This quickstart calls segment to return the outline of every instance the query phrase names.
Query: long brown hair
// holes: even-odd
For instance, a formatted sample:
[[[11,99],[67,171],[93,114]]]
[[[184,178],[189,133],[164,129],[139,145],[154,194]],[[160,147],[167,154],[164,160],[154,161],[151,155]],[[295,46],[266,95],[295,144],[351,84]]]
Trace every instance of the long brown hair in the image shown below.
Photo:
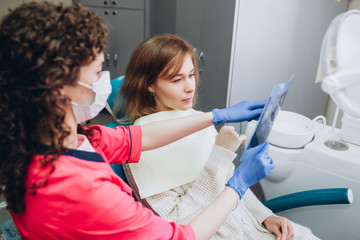
[[[199,76],[197,62],[197,55],[192,46],[185,40],[177,36],[169,34],[165,34],[152,37],[146,40],[135,49],[127,66],[126,75],[119,94],[117,102],[114,109],[115,114],[119,118],[126,116],[133,122],[138,118],[156,112],[154,96],[148,91],[148,87],[155,83],[158,77],[172,78],[179,72],[184,62],[187,55],[189,54],[193,62],[195,79],[197,85],[199,81]],[[196,94],[195,92],[194,103],[195,105]]]
[[[61,96],[60,89],[65,85],[75,85],[78,77],[80,67],[89,64],[100,53],[104,50],[107,28],[103,18],[95,14],[89,9],[80,5],[66,7],[61,4],[57,5],[46,2],[37,3],[33,2],[21,5],[7,15],[3,20],[0,27],[0,168],[0,194],[3,190],[9,208],[15,213],[22,213],[25,209],[24,198],[25,190],[35,194],[35,186],[27,190],[25,184],[28,166],[35,155],[41,153],[45,154],[42,164],[52,166],[50,173],[54,170],[54,162],[65,150],[63,144],[64,140],[70,133],[70,128],[64,125],[65,112],[62,108],[71,101]]]

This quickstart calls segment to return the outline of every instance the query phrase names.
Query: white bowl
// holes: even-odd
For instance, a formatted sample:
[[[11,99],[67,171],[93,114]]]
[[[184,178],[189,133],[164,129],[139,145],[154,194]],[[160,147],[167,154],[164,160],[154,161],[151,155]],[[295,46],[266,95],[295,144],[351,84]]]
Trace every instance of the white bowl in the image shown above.
[[[314,124],[311,124],[312,120],[304,116],[297,113],[286,111],[281,110],[278,114],[271,131],[268,139],[269,143],[280,147],[289,148],[302,148],[313,139],[315,132],[315,128]]]

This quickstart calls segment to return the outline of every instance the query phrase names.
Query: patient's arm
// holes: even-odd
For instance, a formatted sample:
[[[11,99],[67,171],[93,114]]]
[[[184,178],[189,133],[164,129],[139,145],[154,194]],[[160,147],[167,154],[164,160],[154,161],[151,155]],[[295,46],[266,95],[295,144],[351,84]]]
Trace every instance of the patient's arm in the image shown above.
[[[210,239],[217,231],[228,216],[239,197],[238,193],[233,189],[227,186],[226,186],[224,190],[214,202],[199,215],[190,223],[194,231],[196,239],[201,240]]]
[[[247,191],[244,196],[243,198],[243,202],[244,202],[247,208],[252,214],[260,225],[262,224],[264,220],[270,216],[274,215],[272,211],[262,204],[255,195],[252,191]]]
[[[146,198],[147,203],[160,215],[169,221],[175,221],[182,224],[187,224],[215,199],[223,190],[225,184],[232,175],[234,168],[232,162],[236,156],[233,152],[237,149],[242,141],[234,131],[232,127],[223,127],[220,131],[216,138],[216,144],[213,148],[209,157],[198,179],[195,181],[165,192]],[[244,197],[244,202],[260,224],[273,213],[261,203],[251,191],[247,191]],[[224,147],[216,146],[219,145]]]
[[[234,131],[233,127],[224,126],[216,137],[215,144],[213,147],[208,159],[203,168],[198,179],[191,183],[186,184],[159,194],[146,198],[146,200],[151,207],[155,211],[161,216],[169,221],[175,221],[182,224],[187,224],[194,218],[204,209],[212,203],[224,189],[226,181],[233,175],[234,166],[232,162],[236,156],[234,152],[244,140]]]
[[[209,158],[200,174],[199,178],[193,182],[183,185],[171,190],[146,198],[147,201],[155,212],[168,221],[175,221],[181,224],[187,224],[213,202],[224,189],[226,182],[232,175],[234,168],[233,161],[236,155],[233,152],[218,146],[214,145],[209,157]]]

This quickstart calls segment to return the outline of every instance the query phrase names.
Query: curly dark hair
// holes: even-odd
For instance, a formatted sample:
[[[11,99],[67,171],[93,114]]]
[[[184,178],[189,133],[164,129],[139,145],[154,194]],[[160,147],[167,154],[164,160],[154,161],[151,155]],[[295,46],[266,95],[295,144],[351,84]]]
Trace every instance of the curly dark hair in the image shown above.
[[[100,53],[104,52],[107,27],[103,18],[80,4],[68,7],[44,2],[39,3],[31,2],[20,6],[9,13],[3,20],[0,27],[0,167],[0,193],[4,192],[8,206],[14,213],[22,213],[25,209],[24,199],[25,191],[29,191],[34,195],[36,186],[31,189],[26,189],[25,182],[27,174],[27,169],[33,157],[41,152],[46,156],[42,161],[43,165],[51,164],[53,172],[54,168],[54,161],[66,150],[63,144],[64,140],[70,133],[70,128],[64,124],[65,112],[63,108],[70,100],[60,95],[60,89],[65,85],[75,85],[78,77],[80,67],[89,64]]]

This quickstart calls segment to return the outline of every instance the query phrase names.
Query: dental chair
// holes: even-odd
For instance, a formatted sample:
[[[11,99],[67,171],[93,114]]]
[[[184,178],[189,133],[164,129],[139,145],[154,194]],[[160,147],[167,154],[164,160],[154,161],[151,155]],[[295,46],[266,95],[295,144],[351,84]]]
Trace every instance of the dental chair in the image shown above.
[[[264,205],[270,209],[275,213],[295,208],[318,205],[339,204],[348,204],[352,203],[353,199],[353,194],[351,189],[345,188],[331,188],[327,189],[318,189],[298,192],[285,195],[272,199],[263,202]],[[108,99],[106,108],[110,114],[114,116],[113,112],[113,108],[117,98],[118,92],[125,77],[124,75],[111,80],[112,91]],[[121,178],[128,184],[129,184],[125,174],[123,168],[122,164],[112,164],[111,166],[115,173]],[[126,126],[115,121],[108,124],[107,123],[107,127],[114,128],[118,126]]]
[[[114,116],[113,109],[117,98],[118,92],[122,84],[125,77],[125,75],[123,75],[118,77],[111,80],[112,90],[112,91],[107,100],[106,107],[106,108],[109,112],[114,118],[115,119],[116,117]],[[111,166],[114,172],[129,185],[123,169],[123,166],[120,164],[111,164]],[[116,121],[114,121],[106,125],[107,127],[114,128],[118,126],[127,126]]]
[[[121,75],[123,76],[120,76],[111,80],[112,91],[109,96],[105,107],[108,111],[114,118],[114,119],[116,118],[113,113],[113,109],[116,101],[118,92],[124,80],[125,76],[126,75]],[[107,127],[114,128],[117,126],[121,126],[121,124],[115,121],[108,124],[107,123]]]

